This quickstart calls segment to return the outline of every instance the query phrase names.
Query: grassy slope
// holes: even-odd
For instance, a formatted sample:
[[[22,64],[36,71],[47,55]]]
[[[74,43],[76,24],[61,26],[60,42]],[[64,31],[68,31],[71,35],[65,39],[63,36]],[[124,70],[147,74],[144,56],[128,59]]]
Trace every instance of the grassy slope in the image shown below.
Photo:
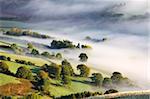
[[[18,79],[12,76],[7,75],[0,73],[0,86],[10,83],[20,83],[20,81],[16,80]]]
[[[17,69],[22,66],[24,66],[31,69],[37,68],[36,67],[28,65],[20,64],[14,62],[6,61],[2,61],[4,62],[9,66],[9,70],[14,73],[16,73]],[[1,61],[1,60],[0,59],[0,61]]]
[[[49,62],[40,58],[37,58],[25,56],[21,55],[11,54],[3,52],[0,52],[0,55],[3,55],[9,57],[14,60],[17,59],[21,60],[30,61],[34,63],[38,66],[41,66],[45,64],[49,64]]]
[[[72,77],[72,80],[71,85],[67,86],[60,86],[59,87],[60,81],[55,80],[51,80],[52,85],[51,83],[50,86],[50,90],[51,94],[57,97],[64,95],[66,95],[79,92],[88,91],[102,91],[102,89],[98,88],[96,88],[90,84],[86,83],[90,81],[90,79],[86,78],[76,77]],[[56,86],[57,84],[58,86]]]
[[[87,91],[101,91],[101,89],[100,88],[96,88],[93,86],[87,83],[87,81],[88,83],[90,79],[86,78],[76,77],[75,79],[73,76],[72,81],[72,82],[70,86],[60,86],[60,81],[55,80],[51,80],[50,89],[51,94],[55,96],[67,95],[68,94],[80,92]],[[8,57],[11,57],[13,59],[20,59],[28,61],[30,61],[37,64],[37,65],[41,66],[46,63],[48,62],[48,61],[38,58],[29,57],[25,56],[18,55],[5,53],[4,52],[0,52],[0,55],[4,55]],[[16,62],[5,61],[7,65],[8,65],[11,72],[16,73],[17,69],[21,66],[25,66],[31,69],[35,69],[37,67],[33,66],[26,65],[15,63]],[[7,78],[6,81],[7,83]],[[9,81],[8,82],[9,84]]]

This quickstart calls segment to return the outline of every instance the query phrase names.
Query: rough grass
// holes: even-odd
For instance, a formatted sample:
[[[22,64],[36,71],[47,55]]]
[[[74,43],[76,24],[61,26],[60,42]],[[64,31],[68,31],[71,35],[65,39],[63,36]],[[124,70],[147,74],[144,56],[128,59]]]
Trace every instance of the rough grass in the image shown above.
[[[36,64],[37,66],[41,66],[45,64],[47,64],[51,63],[43,59],[39,58],[31,57],[20,55],[12,54],[4,52],[0,52],[0,55],[3,55],[9,57],[14,60],[16,59],[20,60],[31,61],[31,62]]]
[[[0,73],[0,86],[10,83],[20,83],[20,81],[16,78],[12,76],[7,75]]]

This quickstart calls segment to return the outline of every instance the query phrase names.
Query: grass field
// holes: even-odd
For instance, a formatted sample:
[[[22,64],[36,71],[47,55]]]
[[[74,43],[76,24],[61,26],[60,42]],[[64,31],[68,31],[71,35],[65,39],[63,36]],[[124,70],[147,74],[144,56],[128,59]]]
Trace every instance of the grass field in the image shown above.
[[[20,81],[18,80],[16,80],[18,79],[12,76],[7,75],[0,73],[0,86],[10,83],[20,83]]]
[[[21,60],[30,61],[33,63],[34,63],[38,66],[41,66],[45,64],[47,64],[51,63],[43,59],[39,58],[31,57],[20,55],[12,54],[4,52],[0,52],[0,55],[5,55],[3,56],[9,57],[14,60],[17,59]]]

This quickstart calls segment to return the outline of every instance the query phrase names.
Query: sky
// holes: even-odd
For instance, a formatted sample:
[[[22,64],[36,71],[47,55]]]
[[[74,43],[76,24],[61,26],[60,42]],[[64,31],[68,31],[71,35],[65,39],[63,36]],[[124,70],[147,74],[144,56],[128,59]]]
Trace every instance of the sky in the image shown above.
[[[52,29],[56,29],[56,28],[61,31],[62,29],[66,31],[67,32],[71,32],[77,30],[87,30],[110,29],[111,31],[120,32],[130,32],[136,34],[142,34],[146,35],[148,30],[147,29],[148,19],[149,15],[148,0],[0,0],[0,6],[1,10],[0,17],[9,17],[16,18],[21,21],[34,23],[35,27],[38,27]],[[135,31],[134,27],[138,27],[136,31]],[[133,27],[129,26],[130,23]],[[118,28],[113,28],[115,27],[120,27]]]

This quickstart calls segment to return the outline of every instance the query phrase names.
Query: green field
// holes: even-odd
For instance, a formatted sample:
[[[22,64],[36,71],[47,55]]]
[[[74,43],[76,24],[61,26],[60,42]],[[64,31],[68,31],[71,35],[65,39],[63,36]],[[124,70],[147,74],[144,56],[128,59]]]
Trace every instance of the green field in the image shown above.
[[[97,88],[93,86],[90,84],[89,83],[90,79],[89,78],[75,77],[70,78],[72,79],[71,85],[67,86],[61,86],[61,82],[57,80],[52,80],[52,79],[50,80],[52,84],[50,84],[50,90],[51,94],[57,97],[64,95],[66,95],[79,92],[89,91],[93,91],[93,92],[97,91],[101,92],[102,90],[101,88]]]
[[[31,69],[35,69],[37,67],[33,66],[27,65],[15,63],[16,62],[4,61],[3,59],[3,63],[4,62],[9,66],[9,70],[13,73],[16,73],[17,69],[22,66],[24,66]]]
[[[44,66],[42,65],[47,64],[51,63],[43,59],[39,58],[31,57],[20,55],[13,54],[2,52],[0,52],[0,55],[5,55],[3,56],[9,57],[14,60],[17,59],[19,60],[32,61],[30,62],[34,63],[38,66]]]
[[[12,76],[7,75],[0,73],[0,86],[10,83],[20,83],[20,81],[18,80],[16,80],[18,79]]]

